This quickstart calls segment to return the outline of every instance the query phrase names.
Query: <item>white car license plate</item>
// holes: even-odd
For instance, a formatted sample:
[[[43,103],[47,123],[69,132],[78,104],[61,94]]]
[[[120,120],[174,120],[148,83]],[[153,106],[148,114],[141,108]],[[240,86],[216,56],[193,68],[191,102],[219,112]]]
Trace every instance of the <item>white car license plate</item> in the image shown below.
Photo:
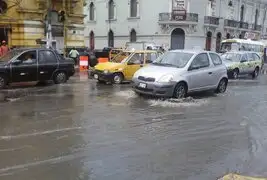
[[[146,88],[147,86],[147,84],[143,83],[139,83],[139,87],[142,88]]]
[[[97,79],[98,79],[99,76],[96,74],[94,74],[94,78]]]

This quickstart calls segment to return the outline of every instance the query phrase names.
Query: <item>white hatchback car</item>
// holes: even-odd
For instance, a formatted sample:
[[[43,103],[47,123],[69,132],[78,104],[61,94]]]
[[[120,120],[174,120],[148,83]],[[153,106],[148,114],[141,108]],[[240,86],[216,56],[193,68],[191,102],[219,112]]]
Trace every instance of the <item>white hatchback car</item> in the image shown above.
[[[185,97],[188,93],[200,91],[214,90],[217,93],[224,93],[226,90],[228,82],[227,69],[220,57],[217,53],[199,50],[200,51],[190,50],[174,50],[165,53],[164,55],[160,57],[154,62],[152,64],[142,68],[135,73],[133,79],[132,78],[134,91],[140,94],[144,94],[165,97],[170,97],[181,98]]]

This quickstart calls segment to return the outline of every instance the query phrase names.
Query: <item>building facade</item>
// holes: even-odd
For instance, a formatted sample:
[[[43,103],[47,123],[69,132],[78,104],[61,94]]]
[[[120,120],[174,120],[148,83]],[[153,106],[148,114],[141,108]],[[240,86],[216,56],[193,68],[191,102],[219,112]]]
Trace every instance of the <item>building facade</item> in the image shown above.
[[[86,15],[85,22],[85,45],[94,48],[101,48],[109,46],[119,47],[124,46],[126,42],[143,41],[153,42],[159,45],[163,45],[167,48],[176,49],[190,48],[197,46],[209,50],[217,50],[222,39],[231,38],[239,38],[260,39],[262,35],[266,33],[266,28],[267,22],[266,15],[267,3],[262,0],[87,0],[87,5],[84,10]]]
[[[15,0],[0,0],[0,40],[7,40],[9,47],[35,47],[39,46],[38,42],[46,37],[45,35],[47,24],[47,19],[48,7],[50,7],[52,11],[51,13],[52,31],[53,36],[57,41],[57,46],[62,48],[66,40],[65,47],[80,46],[84,46],[84,27],[83,20],[84,22],[83,8],[85,4],[83,0]],[[58,11],[62,10],[64,7],[66,11],[66,34],[66,39],[63,38],[63,23],[58,22]]]

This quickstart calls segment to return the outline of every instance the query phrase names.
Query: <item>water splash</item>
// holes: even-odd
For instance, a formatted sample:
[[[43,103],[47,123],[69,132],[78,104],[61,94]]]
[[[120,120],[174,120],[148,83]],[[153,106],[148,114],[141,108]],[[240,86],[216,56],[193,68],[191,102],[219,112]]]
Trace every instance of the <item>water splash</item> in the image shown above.
[[[149,100],[148,102],[153,108],[153,106],[170,107],[180,107],[197,106],[201,106],[208,103],[208,101],[203,99],[194,99],[191,97],[187,97],[189,98],[179,99],[175,99],[159,100]]]

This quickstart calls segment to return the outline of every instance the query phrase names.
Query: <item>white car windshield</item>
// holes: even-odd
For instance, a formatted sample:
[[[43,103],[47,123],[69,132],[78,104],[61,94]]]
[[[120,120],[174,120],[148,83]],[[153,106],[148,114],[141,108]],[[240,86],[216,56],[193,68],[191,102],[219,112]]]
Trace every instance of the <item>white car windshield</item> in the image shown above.
[[[161,56],[153,62],[154,65],[169,66],[177,67],[178,68],[182,68],[186,66],[186,65],[194,54],[193,53],[177,52],[167,52],[162,56]]]
[[[241,57],[241,54],[231,53],[226,53],[224,54],[220,57],[224,60],[236,62],[239,62]]]

